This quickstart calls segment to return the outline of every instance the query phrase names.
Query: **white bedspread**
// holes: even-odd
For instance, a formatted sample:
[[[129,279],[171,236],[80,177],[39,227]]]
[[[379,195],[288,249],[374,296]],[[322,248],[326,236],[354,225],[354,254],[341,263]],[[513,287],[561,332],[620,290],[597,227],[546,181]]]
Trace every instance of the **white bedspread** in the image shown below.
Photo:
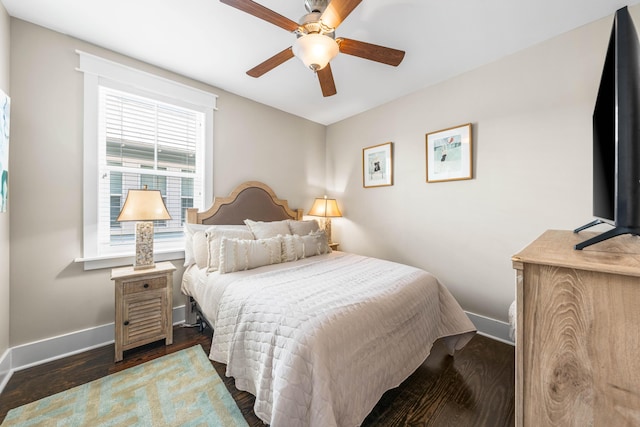
[[[397,386],[424,362],[437,338],[446,337],[450,352],[463,347],[473,336],[475,328],[448,290],[428,272],[401,264],[339,252],[328,255],[234,274],[211,274],[208,280],[199,278],[198,292],[191,289],[188,293],[197,293],[200,306],[207,306],[203,294],[208,293],[210,298],[219,299],[215,307],[203,308],[207,317],[214,316],[215,327],[210,358],[228,365],[226,375],[234,377],[238,388],[256,395],[254,410],[257,416],[272,426],[357,426],[362,422],[386,390]]]

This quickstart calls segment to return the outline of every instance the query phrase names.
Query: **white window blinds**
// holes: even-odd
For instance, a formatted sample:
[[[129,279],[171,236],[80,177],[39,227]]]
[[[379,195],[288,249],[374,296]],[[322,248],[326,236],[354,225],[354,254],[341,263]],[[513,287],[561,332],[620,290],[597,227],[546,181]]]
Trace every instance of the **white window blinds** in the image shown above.
[[[135,235],[135,223],[116,221],[129,189],[146,188],[160,190],[172,220],[156,221],[154,225],[155,237],[159,242],[183,239],[183,224],[186,219],[186,207],[202,206],[202,157],[204,134],[204,114],[201,112],[106,87],[99,86],[99,117],[98,121],[99,137],[99,222],[98,242],[100,246],[114,247],[133,244]]]

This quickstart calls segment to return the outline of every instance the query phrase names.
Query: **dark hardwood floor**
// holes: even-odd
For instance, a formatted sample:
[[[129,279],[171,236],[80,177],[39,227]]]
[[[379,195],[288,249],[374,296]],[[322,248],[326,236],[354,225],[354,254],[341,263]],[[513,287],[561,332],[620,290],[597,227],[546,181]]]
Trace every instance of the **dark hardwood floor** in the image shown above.
[[[449,356],[441,342],[437,342],[427,360],[400,386],[385,393],[377,405],[364,422],[363,426],[476,426],[498,427],[514,425],[514,347],[477,335],[467,345],[453,357]],[[10,409],[144,362],[200,343],[208,354],[211,337],[210,332],[203,334],[192,328],[174,327],[174,345],[166,346],[162,341],[125,352],[125,360],[114,364],[114,345],[98,348],[14,373],[0,396],[0,423]],[[234,398],[250,426],[264,426],[253,412],[254,397],[248,393],[237,390],[232,379],[224,376],[225,365],[211,362]]]

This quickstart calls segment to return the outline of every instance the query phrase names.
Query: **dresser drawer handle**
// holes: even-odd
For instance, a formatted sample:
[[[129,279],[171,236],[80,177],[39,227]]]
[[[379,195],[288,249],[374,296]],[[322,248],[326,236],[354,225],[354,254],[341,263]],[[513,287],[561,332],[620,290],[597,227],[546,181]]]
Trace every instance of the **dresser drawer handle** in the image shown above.
[[[145,289],[149,287],[149,284],[145,283],[143,286]]]

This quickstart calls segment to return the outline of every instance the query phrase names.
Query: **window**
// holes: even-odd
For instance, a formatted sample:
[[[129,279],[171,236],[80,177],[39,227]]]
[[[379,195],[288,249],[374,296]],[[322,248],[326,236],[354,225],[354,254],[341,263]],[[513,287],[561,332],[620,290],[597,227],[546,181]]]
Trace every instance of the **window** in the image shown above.
[[[149,188],[160,191],[172,219],[154,222],[156,260],[183,258],[183,226],[186,219],[186,208],[193,207],[202,209],[211,203],[211,185],[213,118],[216,96],[211,94],[78,51],[80,58],[80,71],[84,72],[85,95],[84,224],[84,257],[85,269],[100,268],[131,263],[135,242],[135,223],[116,221],[129,189]]]
[[[98,245],[104,253],[119,251],[135,243],[135,223],[129,222],[118,223],[117,218],[129,190],[144,188],[159,190],[172,219],[154,222],[155,240],[165,246],[171,242],[180,243],[183,238],[183,224],[186,217],[184,211],[189,207],[202,207],[202,172],[198,167],[197,154],[202,151],[205,114],[201,112],[99,85],[98,126],[98,167],[99,183],[98,206]],[[189,203],[184,203],[183,192],[189,196]]]

